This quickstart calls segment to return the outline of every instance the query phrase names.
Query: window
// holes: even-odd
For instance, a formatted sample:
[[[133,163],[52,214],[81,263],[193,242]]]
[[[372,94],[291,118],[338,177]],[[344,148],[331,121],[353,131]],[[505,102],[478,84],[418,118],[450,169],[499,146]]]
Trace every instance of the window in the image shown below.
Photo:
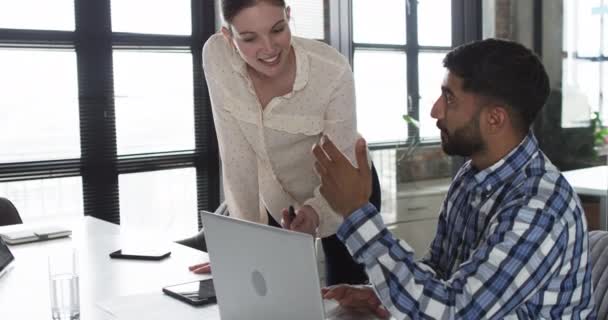
[[[174,239],[184,238],[197,232],[197,223],[198,215],[192,213],[197,212],[196,189],[196,170],[192,168],[176,169],[119,175],[121,223],[123,230],[134,230],[146,232],[153,234],[162,234]]]
[[[290,26],[294,35],[306,38],[325,40],[325,17],[324,0],[288,0],[286,5],[290,6],[291,14],[292,18],[290,22]]]
[[[169,1],[157,0],[113,0],[111,3],[111,10],[112,28],[114,32],[121,32],[147,34],[180,35],[190,35],[192,31],[191,20],[191,0],[173,0]]]
[[[290,9],[291,18],[290,21],[290,28],[293,35],[311,39],[326,40],[325,24],[326,16],[326,8],[325,6],[326,0],[287,0],[286,4]]]
[[[12,1],[4,0],[0,2],[0,28],[39,30],[58,30],[73,31],[75,27],[74,4],[75,0],[55,0],[51,1],[45,0],[24,0]]]
[[[118,50],[113,53],[117,138],[118,155],[171,151],[178,150],[191,150],[195,149],[194,128],[193,85],[191,77],[192,71],[192,58],[190,53],[161,52],[127,50]],[[155,70],[151,74],[148,70]]]
[[[10,199],[18,210],[23,221],[26,222],[31,219],[44,218],[57,218],[82,215],[83,208],[82,181],[81,177],[70,177],[66,178],[40,179],[0,183],[0,196]]]
[[[377,2],[362,0],[353,0],[352,10],[353,22],[353,66],[355,77],[357,99],[358,127],[363,136],[372,144],[393,144],[417,141],[428,142],[439,141],[439,132],[429,114],[433,103],[440,93],[440,84],[445,72],[442,66],[443,56],[452,48],[452,0],[427,0],[423,1],[385,0],[379,6]],[[408,115],[420,121],[420,128],[408,127],[403,119],[403,115]]]
[[[208,96],[202,66],[202,47],[206,39],[215,32],[215,7],[212,0],[95,0],[20,0],[0,2],[0,85],[3,89],[0,99],[0,113],[6,115],[0,122],[0,195],[12,199],[25,221],[43,216],[90,215],[125,225],[138,225],[143,218],[148,225],[162,225],[163,231],[176,237],[187,237],[197,230],[198,209],[214,210],[219,204],[219,163]]]
[[[26,49],[0,49],[0,69],[3,73],[0,77],[0,88],[3,88],[0,100],[0,109],[4,115],[0,120],[0,143],[3,147],[0,151],[0,162],[39,161],[37,160],[76,158],[80,157],[80,148],[78,114],[78,93],[76,63],[76,53],[72,50]]]
[[[564,14],[563,42],[564,50],[563,54],[562,105],[562,128],[588,126],[593,112],[599,112],[600,116],[604,123],[608,123],[608,102],[604,95],[608,92],[608,69],[607,65],[608,49],[608,22],[605,17],[608,12],[608,0],[590,0],[586,1],[564,0],[563,4]]]

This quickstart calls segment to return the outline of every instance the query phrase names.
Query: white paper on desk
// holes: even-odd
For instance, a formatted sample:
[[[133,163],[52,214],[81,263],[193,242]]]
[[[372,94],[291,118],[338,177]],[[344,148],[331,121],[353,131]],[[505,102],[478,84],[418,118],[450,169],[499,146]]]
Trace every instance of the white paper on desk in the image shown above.
[[[216,303],[206,306],[194,307],[175,299],[161,293],[153,293],[149,294],[145,294],[115,297],[104,301],[98,302],[97,306],[118,320],[129,319],[164,320],[168,319],[195,320],[205,319],[206,316],[212,319],[219,319],[219,310]]]

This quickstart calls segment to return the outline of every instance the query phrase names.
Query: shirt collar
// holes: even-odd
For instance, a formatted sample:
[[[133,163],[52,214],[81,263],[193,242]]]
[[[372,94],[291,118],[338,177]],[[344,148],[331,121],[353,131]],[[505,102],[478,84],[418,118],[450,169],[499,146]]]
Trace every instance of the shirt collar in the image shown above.
[[[296,60],[296,75],[292,92],[298,91],[305,87],[308,81],[310,65],[309,64],[309,58],[305,51],[300,44],[300,38],[292,36],[291,44],[294,49]],[[247,70],[246,63],[236,50],[231,50],[231,54],[230,59],[233,69],[250,83],[250,79]],[[251,84],[249,88],[253,90],[253,86]]]
[[[469,160],[467,164],[467,176],[472,176],[475,182],[467,189],[480,188],[482,192],[491,192],[495,187],[500,185],[515,174],[528,162],[536,155],[539,149],[538,142],[534,134],[530,131],[518,146],[509,152],[507,155],[491,166],[481,171],[476,171]]]

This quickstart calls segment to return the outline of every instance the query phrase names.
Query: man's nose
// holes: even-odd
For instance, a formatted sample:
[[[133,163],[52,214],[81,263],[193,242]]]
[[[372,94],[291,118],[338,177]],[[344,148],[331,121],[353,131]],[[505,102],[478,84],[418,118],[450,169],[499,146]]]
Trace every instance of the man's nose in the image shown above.
[[[435,102],[431,110],[431,117],[438,120],[443,118],[444,110],[443,101],[441,95]]]

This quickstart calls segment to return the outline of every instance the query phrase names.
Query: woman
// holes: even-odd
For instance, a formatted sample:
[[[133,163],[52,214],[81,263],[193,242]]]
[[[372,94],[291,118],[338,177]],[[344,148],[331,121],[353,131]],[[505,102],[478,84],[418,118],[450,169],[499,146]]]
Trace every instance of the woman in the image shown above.
[[[290,10],[283,0],[223,0],[222,11],[226,25],[206,42],[203,52],[203,65],[210,94],[222,165],[224,192],[230,215],[247,220],[277,226],[281,220],[284,228],[321,236],[326,257],[327,284],[346,283],[364,283],[367,278],[361,266],[356,265],[335,233],[342,220],[330,207],[318,190],[320,182],[313,168],[312,146],[324,134],[328,135],[349,158],[354,159],[354,143],[357,137],[353,75],[347,60],[334,49],[324,43],[292,36],[289,26]],[[195,273],[209,272],[207,263],[190,267]],[[292,205],[297,209],[293,222],[286,208]]]

